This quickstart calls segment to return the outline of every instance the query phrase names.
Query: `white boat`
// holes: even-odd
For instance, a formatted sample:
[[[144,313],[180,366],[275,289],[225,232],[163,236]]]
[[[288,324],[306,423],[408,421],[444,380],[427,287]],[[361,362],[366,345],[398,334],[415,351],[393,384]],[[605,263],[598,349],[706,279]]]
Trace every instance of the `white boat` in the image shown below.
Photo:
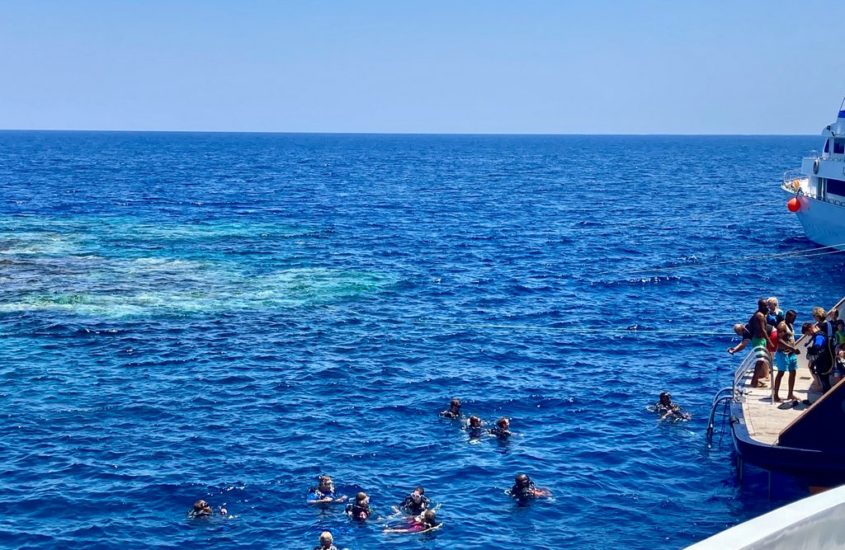
[[[797,170],[788,170],[783,177],[782,189],[792,197],[787,204],[790,211],[795,212],[799,219],[808,238],[821,245],[845,250],[845,100],[843,100],[835,122],[824,128],[822,134],[825,138],[822,152],[803,158],[801,168]]]
[[[688,547],[687,550],[720,550],[733,549],[756,550],[816,550],[841,549],[845,544],[845,485],[795,502],[721,532],[703,541]]]

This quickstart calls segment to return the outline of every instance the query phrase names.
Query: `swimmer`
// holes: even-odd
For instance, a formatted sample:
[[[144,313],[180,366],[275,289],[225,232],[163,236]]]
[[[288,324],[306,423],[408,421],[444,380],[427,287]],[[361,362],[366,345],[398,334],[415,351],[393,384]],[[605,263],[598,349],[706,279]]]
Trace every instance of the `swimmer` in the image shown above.
[[[315,550],[337,550],[337,547],[333,543],[333,535],[328,531],[324,531],[320,536],[319,540],[320,544],[313,549]]]
[[[401,510],[413,516],[419,516],[430,507],[430,500],[424,495],[425,491],[422,486],[418,486],[402,502],[399,507]]]
[[[356,496],[355,502],[347,506],[346,512],[353,520],[360,521],[366,521],[369,517],[371,513],[369,505],[369,496],[364,492],[359,492]]]
[[[503,439],[508,437],[513,434],[509,429],[509,418],[503,417],[496,421],[496,427],[489,429],[490,433],[498,437]]]
[[[420,533],[430,531],[439,528],[442,524],[436,520],[436,512],[433,510],[426,510],[423,514],[411,519],[407,527],[401,528],[387,528],[383,531],[387,533]]]
[[[344,495],[338,496],[336,493],[332,478],[327,475],[320,475],[318,478],[318,486],[310,489],[307,499],[308,504],[342,503],[346,501],[348,497]]]
[[[453,398],[450,402],[449,409],[441,412],[440,415],[441,416],[452,419],[459,419],[461,416],[461,401],[457,398]]]
[[[523,501],[532,498],[546,497],[551,496],[551,492],[547,489],[537,488],[534,483],[527,474],[521,473],[516,475],[514,484],[510,490],[510,495],[517,500]]]
[[[680,406],[672,401],[670,393],[663,391],[659,396],[659,401],[654,406],[654,410],[661,415],[661,420],[690,420],[690,414],[682,410]]]

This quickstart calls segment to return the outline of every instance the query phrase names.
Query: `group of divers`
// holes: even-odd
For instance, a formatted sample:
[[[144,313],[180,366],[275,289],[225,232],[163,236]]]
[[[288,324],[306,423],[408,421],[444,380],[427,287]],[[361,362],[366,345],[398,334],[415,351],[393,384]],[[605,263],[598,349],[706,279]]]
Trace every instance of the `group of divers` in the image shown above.
[[[391,522],[384,527],[384,533],[430,533],[442,527],[443,523],[437,519],[437,511],[441,505],[436,505],[426,496],[424,487],[416,486],[399,505],[392,507],[392,515],[385,519]],[[332,476],[323,474],[318,476],[316,486],[309,489],[306,499],[307,504],[322,506],[337,504],[346,504],[345,512],[354,522],[365,522],[375,516],[371,508],[368,494],[362,491],[357,493],[353,499],[336,491]],[[462,422],[462,426],[471,440],[477,440],[488,434],[503,440],[510,438],[513,434],[510,429],[510,420],[506,417],[499,418],[491,428],[486,428],[479,416],[469,416],[464,423],[460,399],[454,397],[450,402],[448,409],[441,412],[441,417]],[[517,501],[524,504],[533,499],[552,497],[550,489],[537,487],[526,473],[519,473],[515,476],[513,485],[507,493]],[[215,511],[207,501],[201,499],[195,502],[188,514],[190,518],[200,519],[217,515],[228,516],[228,510],[221,506]],[[332,533],[325,530],[320,536],[319,543],[314,550],[337,550]],[[671,415],[675,410],[680,414],[679,408],[669,399],[662,414]]]

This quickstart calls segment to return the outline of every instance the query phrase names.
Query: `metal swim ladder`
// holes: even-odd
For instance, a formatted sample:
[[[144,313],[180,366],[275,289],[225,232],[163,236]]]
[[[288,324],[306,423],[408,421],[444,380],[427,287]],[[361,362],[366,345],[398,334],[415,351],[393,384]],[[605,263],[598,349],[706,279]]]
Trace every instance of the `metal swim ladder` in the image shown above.
[[[734,397],[734,387],[725,387],[718,391],[713,399],[707,425],[706,440],[708,447],[712,447],[712,443],[718,416],[718,421],[721,428],[720,433],[724,433],[724,427],[730,417],[730,404]]]

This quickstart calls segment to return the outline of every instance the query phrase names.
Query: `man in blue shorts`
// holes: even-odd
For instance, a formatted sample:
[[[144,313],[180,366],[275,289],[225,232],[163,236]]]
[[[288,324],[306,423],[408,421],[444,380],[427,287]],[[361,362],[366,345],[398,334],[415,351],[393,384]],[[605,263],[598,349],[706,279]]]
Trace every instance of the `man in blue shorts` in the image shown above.
[[[789,372],[788,385],[788,394],[786,399],[794,402],[798,401],[793,392],[795,382],[797,367],[797,349],[795,348],[794,329],[794,323],[797,313],[793,310],[789,310],[785,315],[784,320],[779,322],[776,328],[778,336],[777,349],[774,359],[775,365],[778,371],[774,384],[773,400],[780,403],[779,390],[782,379],[785,372]]]

